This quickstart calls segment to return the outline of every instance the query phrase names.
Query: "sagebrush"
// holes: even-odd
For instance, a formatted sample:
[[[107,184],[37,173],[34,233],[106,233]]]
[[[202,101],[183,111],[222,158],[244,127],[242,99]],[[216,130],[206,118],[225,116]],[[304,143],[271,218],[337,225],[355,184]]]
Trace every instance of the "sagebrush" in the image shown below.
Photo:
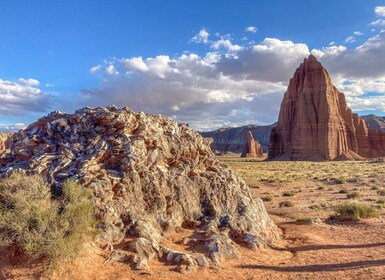
[[[56,198],[52,198],[50,188],[44,179],[37,175],[26,176],[21,173],[14,173],[13,175],[0,181],[0,249],[12,246],[20,250],[25,254],[32,258],[45,258],[50,264],[54,264],[59,260],[63,260],[75,255],[80,246],[89,235],[93,232],[94,224],[94,214],[90,191],[83,188],[73,181],[66,181],[62,187],[62,195]]]

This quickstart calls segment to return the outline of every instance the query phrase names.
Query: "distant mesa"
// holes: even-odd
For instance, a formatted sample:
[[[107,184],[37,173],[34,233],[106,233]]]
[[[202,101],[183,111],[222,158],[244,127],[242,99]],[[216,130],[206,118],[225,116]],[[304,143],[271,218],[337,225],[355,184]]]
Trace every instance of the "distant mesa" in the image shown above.
[[[246,140],[248,132],[250,131],[254,139],[261,145],[264,152],[267,153],[268,149],[270,133],[275,124],[262,126],[260,125],[250,125],[252,124],[239,127],[235,127],[221,128],[215,131],[203,132],[199,133],[204,137],[214,139],[211,145],[211,149],[223,153],[228,153],[226,152],[242,154],[243,153]]]
[[[241,155],[241,157],[252,158],[261,157],[263,156],[263,152],[262,147],[257,141],[255,141],[251,132],[252,131],[248,131],[245,143],[243,152]]]
[[[333,84],[326,69],[311,54],[297,69],[291,79],[287,90],[282,101],[277,125],[271,132],[269,147],[268,159],[273,160],[337,160],[371,158],[385,156],[385,133],[379,130],[371,128],[365,120],[354,113],[347,105],[344,94],[340,92]]]
[[[371,114],[369,115],[365,115],[360,117],[364,119],[365,119],[370,127],[384,131],[385,131],[385,117],[375,116],[377,115]]]

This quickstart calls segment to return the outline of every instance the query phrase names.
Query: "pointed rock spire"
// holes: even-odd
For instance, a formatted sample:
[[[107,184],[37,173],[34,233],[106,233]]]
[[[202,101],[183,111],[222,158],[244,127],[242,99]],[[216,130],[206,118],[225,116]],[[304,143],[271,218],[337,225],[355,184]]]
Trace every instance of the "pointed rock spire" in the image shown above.
[[[367,122],[362,119],[348,107],[344,95],[333,84],[327,71],[314,56],[310,55],[296,70],[290,82],[282,102],[277,126],[271,132],[268,158],[274,160],[328,160],[362,158],[371,158],[385,155],[385,133],[368,127]]]
[[[241,156],[242,157],[252,158],[257,157],[262,157],[263,155],[263,151],[262,147],[254,138],[251,132],[252,131],[248,131],[244,148],[243,152]]]

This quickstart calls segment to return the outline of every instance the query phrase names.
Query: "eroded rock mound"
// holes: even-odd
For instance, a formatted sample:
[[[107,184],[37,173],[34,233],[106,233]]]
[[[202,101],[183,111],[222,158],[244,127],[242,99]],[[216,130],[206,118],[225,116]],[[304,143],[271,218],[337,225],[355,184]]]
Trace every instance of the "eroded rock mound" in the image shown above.
[[[246,140],[243,152],[241,155],[241,157],[252,158],[258,157],[262,157],[263,155],[263,150],[261,145],[255,140],[254,139],[252,134],[250,130],[247,134]]]
[[[182,227],[195,230],[194,237],[189,242],[198,242],[211,261],[215,262],[222,256],[232,256],[235,252],[234,242],[253,248],[263,246],[278,237],[276,227],[269,218],[261,200],[253,197],[247,185],[226,165],[219,162],[210,149],[210,142],[195,132],[185,124],[178,124],[166,117],[136,113],[127,108],[118,109],[114,106],[103,108],[86,108],[78,110],[73,114],[54,112],[32,124],[27,128],[12,135],[11,151],[2,157],[6,162],[1,169],[2,176],[21,169],[29,173],[44,174],[56,192],[60,192],[60,183],[67,179],[74,179],[93,191],[97,214],[104,232],[97,237],[98,244],[113,248],[114,244],[121,243],[130,238],[129,249],[135,256],[115,252],[116,257],[135,261],[135,267],[147,268],[148,259],[157,258],[180,265],[187,264],[206,264],[206,260],[199,256],[192,256],[160,246],[159,242],[166,233]]]
[[[347,105],[344,94],[338,91],[332,83],[328,73],[312,54],[297,69],[289,84],[287,91],[282,102],[277,126],[271,132],[268,159],[273,160],[331,160],[373,158],[385,155],[385,133],[369,127],[367,122],[354,113]]]

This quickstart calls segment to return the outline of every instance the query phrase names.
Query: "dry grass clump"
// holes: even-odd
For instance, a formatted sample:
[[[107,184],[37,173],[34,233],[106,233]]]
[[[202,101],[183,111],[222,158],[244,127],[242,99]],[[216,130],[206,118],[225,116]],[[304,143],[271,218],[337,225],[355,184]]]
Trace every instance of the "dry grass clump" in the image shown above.
[[[283,192],[282,196],[287,196],[288,197],[296,195],[295,194],[295,192],[293,191],[286,191],[284,192]]]
[[[20,173],[14,173],[11,177],[0,180],[0,250],[12,246],[17,248],[32,259],[43,257],[47,261],[50,266],[54,266],[60,260],[66,259],[74,255],[84,240],[90,233],[94,225],[94,213],[89,191],[81,187],[76,183],[72,181],[68,181],[63,184],[62,191],[62,195],[56,199],[52,199],[49,186],[43,178],[37,175],[27,176]]]
[[[335,212],[337,213],[330,218],[337,218],[343,220],[357,220],[371,218],[378,217],[378,214],[376,208],[372,206],[367,204],[353,203],[345,203],[347,204],[342,204],[335,206]]]
[[[273,200],[273,197],[270,195],[265,195],[260,197],[262,201],[267,202],[269,202]]]
[[[280,208],[285,207],[294,207],[294,202],[285,200],[286,201],[281,201],[279,204],[279,206]]]
[[[350,199],[355,199],[359,197],[360,197],[360,193],[356,191],[352,192],[351,192],[347,194],[347,198]]]

